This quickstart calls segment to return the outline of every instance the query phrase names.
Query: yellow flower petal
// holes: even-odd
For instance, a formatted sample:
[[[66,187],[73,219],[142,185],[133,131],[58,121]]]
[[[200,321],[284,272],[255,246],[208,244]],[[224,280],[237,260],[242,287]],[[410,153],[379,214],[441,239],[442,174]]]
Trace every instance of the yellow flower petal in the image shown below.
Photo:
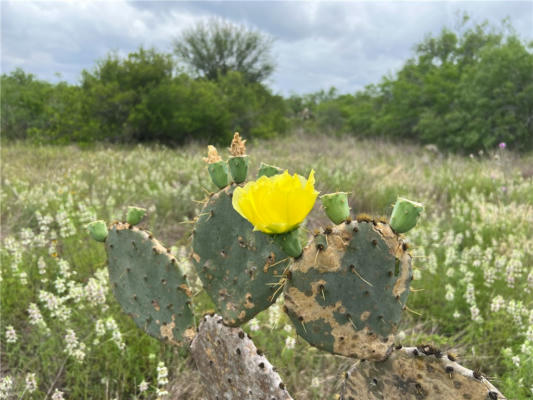
[[[290,231],[298,227],[312,209],[319,193],[314,189],[314,171],[311,171],[308,180],[296,174],[292,176],[287,171],[271,177],[263,176],[256,181],[247,183],[244,187],[237,187],[233,194],[232,203],[235,210],[252,224],[255,230],[270,234],[278,234]]]

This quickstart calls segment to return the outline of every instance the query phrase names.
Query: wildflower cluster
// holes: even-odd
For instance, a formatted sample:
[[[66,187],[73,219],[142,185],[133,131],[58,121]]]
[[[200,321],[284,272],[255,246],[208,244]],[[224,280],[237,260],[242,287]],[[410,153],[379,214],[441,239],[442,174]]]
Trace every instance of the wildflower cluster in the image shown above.
[[[5,151],[1,190],[2,226],[0,289],[2,294],[1,335],[6,375],[0,378],[0,398],[46,395],[51,374],[63,371],[49,399],[85,398],[87,383],[79,376],[109,376],[105,384],[95,380],[90,382],[92,398],[129,398],[133,395],[165,397],[170,389],[167,367],[180,358],[171,355],[159,366],[156,354],[168,354],[167,348],[142,334],[116,305],[108,280],[102,247],[89,241],[84,226],[97,217],[108,221],[124,219],[125,205],[137,205],[149,210],[146,223],[168,244],[191,280],[192,291],[199,294],[201,287],[188,258],[189,250],[185,243],[191,220],[199,213],[199,200],[205,196],[207,173],[195,147],[178,151],[161,148],[112,149],[84,151],[74,148],[33,148],[10,144]],[[353,211],[386,214],[397,195],[420,199],[428,210],[418,226],[407,234],[415,260],[413,288],[407,306],[423,315],[410,317],[437,327],[442,342],[460,331],[471,354],[482,354],[490,361],[482,365],[484,373],[501,379],[503,392],[510,398],[524,398],[524,387],[533,392],[533,203],[533,180],[517,173],[505,148],[498,148],[498,160],[485,154],[471,158],[420,156],[420,149],[377,144],[348,138],[314,140],[287,138],[254,149],[254,156],[300,172],[314,170],[322,192],[341,190],[355,193]],[[288,365],[293,365],[292,356],[301,345],[281,308],[277,304],[250,321],[244,329],[253,330],[254,340]],[[315,390],[313,364],[326,368],[323,355],[316,364],[308,346],[296,367]],[[476,361],[473,357],[466,362],[472,368]],[[319,387],[329,387],[320,377]]]
[[[202,197],[201,178],[195,171],[194,164],[202,162],[186,154],[178,158],[171,150],[138,148],[133,152],[123,151],[119,156],[107,150],[89,154],[85,159],[73,155],[67,162],[63,151],[55,155],[62,168],[47,167],[34,169],[36,174],[53,174],[47,177],[35,179],[35,175],[25,173],[28,163],[17,166],[18,157],[11,162],[3,163],[3,179],[1,187],[3,237],[0,249],[1,266],[0,273],[2,300],[1,324],[7,352],[2,361],[7,369],[33,365],[36,369],[5,377],[0,387],[0,392],[20,397],[24,393],[40,393],[51,378],[45,368],[68,371],[70,364],[85,370],[92,368],[102,374],[98,359],[110,358],[121,364],[121,355],[128,351],[124,331],[129,321],[117,308],[109,286],[105,258],[87,238],[86,225],[97,217],[122,219],[125,209],[123,205],[134,197],[155,216],[159,210],[168,215],[169,209],[180,221],[186,215],[194,215],[190,199]],[[83,397],[83,383],[79,385],[81,392],[73,391],[72,379],[66,386],[70,387],[69,392],[59,387],[48,396],[55,399]],[[109,380],[107,390],[116,390],[124,384]],[[26,157],[34,157],[36,152],[42,155],[48,151],[31,149]],[[188,260],[185,248],[180,247],[180,261]],[[105,397],[104,393],[90,393],[95,397]],[[186,164],[194,167],[187,169],[177,167]],[[98,169],[98,165],[105,165],[105,173]],[[61,370],[61,365],[66,358],[67,365]],[[148,366],[145,372],[147,377],[151,372]],[[135,332],[136,337],[141,337],[143,333]],[[16,303],[4,299],[17,299]],[[26,360],[22,365],[18,360]]]

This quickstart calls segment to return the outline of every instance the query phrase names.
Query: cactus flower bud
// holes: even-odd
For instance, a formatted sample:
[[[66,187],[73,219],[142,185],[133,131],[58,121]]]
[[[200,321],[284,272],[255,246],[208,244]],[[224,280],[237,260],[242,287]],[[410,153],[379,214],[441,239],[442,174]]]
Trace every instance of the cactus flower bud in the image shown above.
[[[348,203],[347,196],[347,192],[335,192],[337,193],[325,194],[320,197],[322,204],[329,219],[335,224],[339,224],[344,221],[348,218],[350,213],[349,211],[350,209]]]
[[[275,175],[283,173],[283,171],[281,168],[274,166],[261,162],[258,172],[258,178],[262,176],[271,177]]]
[[[245,155],[243,156],[238,156],[230,157],[228,161],[229,168],[232,176],[235,183],[241,183],[245,181],[247,176],[249,158]]]
[[[203,159],[208,163],[208,171],[213,182],[217,187],[221,189],[225,187],[229,184],[229,173],[227,163],[222,160],[214,146],[208,145],[208,157]]]
[[[128,208],[126,220],[131,225],[136,225],[141,221],[144,216],[146,212],[146,209],[137,207],[130,206]]]
[[[297,258],[302,254],[303,250],[299,237],[299,230],[298,228],[286,233],[273,235],[274,240],[283,250],[287,255],[292,257]]]
[[[104,242],[107,238],[108,232],[106,224],[103,220],[99,220],[89,223],[87,226],[89,233],[93,239],[100,242]]]
[[[404,233],[413,228],[416,224],[419,216],[424,208],[422,204],[399,197],[395,204],[391,215],[390,224],[391,228],[397,233]]]

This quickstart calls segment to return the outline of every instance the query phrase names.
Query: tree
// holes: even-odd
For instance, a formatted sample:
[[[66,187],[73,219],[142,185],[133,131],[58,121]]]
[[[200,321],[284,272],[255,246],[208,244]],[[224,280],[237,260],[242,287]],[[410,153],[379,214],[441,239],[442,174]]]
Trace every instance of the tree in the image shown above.
[[[141,47],[138,51],[131,53],[124,59],[115,54],[110,54],[104,59],[99,61],[93,71],[83,71],[81,88],[84,96],[83,114],[93,127],[94,135],[99,139],[111,141],[142,141],[153,140],[155,134],[148,128],[149,120],[140,118],[139,114],[143,108],[147,97],[161,86],[169,86],[172,81],[172,74],[174,67],[171,55],[160,53],[153,49],[146,50]]]
[[[180,61],[188,65],[196,73],[210,80],[215,80],[231,71],[239,71],[248,82],[261,82],[270,76],[275,68],[270,54],[273,41],[271,37],[261,32],[248,29],[247,27],[219,19],[211,19],[206,22],[201,22],[192,28],[185,31],[179,38],[174,41],[174,51]]]

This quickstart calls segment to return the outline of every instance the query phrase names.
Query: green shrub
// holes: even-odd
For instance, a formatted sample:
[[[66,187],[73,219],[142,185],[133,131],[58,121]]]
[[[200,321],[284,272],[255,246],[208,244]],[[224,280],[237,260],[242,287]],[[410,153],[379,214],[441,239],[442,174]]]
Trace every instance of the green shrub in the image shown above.
[[[471,152],[495,148],[500,141],[519,151],[525,151],[533,148],[533,120],[531,116],[533,105],[533,55],[530,50],[533,44],[527,45],[506,25],[499,30],[483,23],[464,30],[467,18],[457,32],[445,29],[436,37],[429,36],[416,47],[415,56],[407,61],[397,74],[384,77],[379,84],[369,86],[353,95],[338,95],[334,89],[330,90],[327,97],[324,92],[299,97],[293,95],[288,101],[288,105],[295,117],[307,106],[314,114],[317,120],[305,123],[321,130],[331,130],[339,133],[348,132],[363,136],[381,136],[403,141],[407,140],[436,145],[442,149]]]
[[[227,142],[235,131],[240,131],[244,136],[261,138],[272,137],[287,130],[286,106],[281,96],[273,95],[269,89],[260,83],[249,83],[240,72],[230,71],[216,81],[194,79],[183,73],[174,75],[175,65],[171,55],[160,53],[153,49],[146,50],[141,47],[138,51],[131,53],[124,59],[112,53],[98,63],[93,71],[83,71],[81,85],[70,85],[64,82],[53,84],[37,80],[33,75],[17,70],[8,75],[2,75],[2,130],[8,139],[30,139],[42,143],[87,143],[99,141],[127,143],[146,142],[158,142],[170,144],[182,144],[191,140],[218,142]]]

